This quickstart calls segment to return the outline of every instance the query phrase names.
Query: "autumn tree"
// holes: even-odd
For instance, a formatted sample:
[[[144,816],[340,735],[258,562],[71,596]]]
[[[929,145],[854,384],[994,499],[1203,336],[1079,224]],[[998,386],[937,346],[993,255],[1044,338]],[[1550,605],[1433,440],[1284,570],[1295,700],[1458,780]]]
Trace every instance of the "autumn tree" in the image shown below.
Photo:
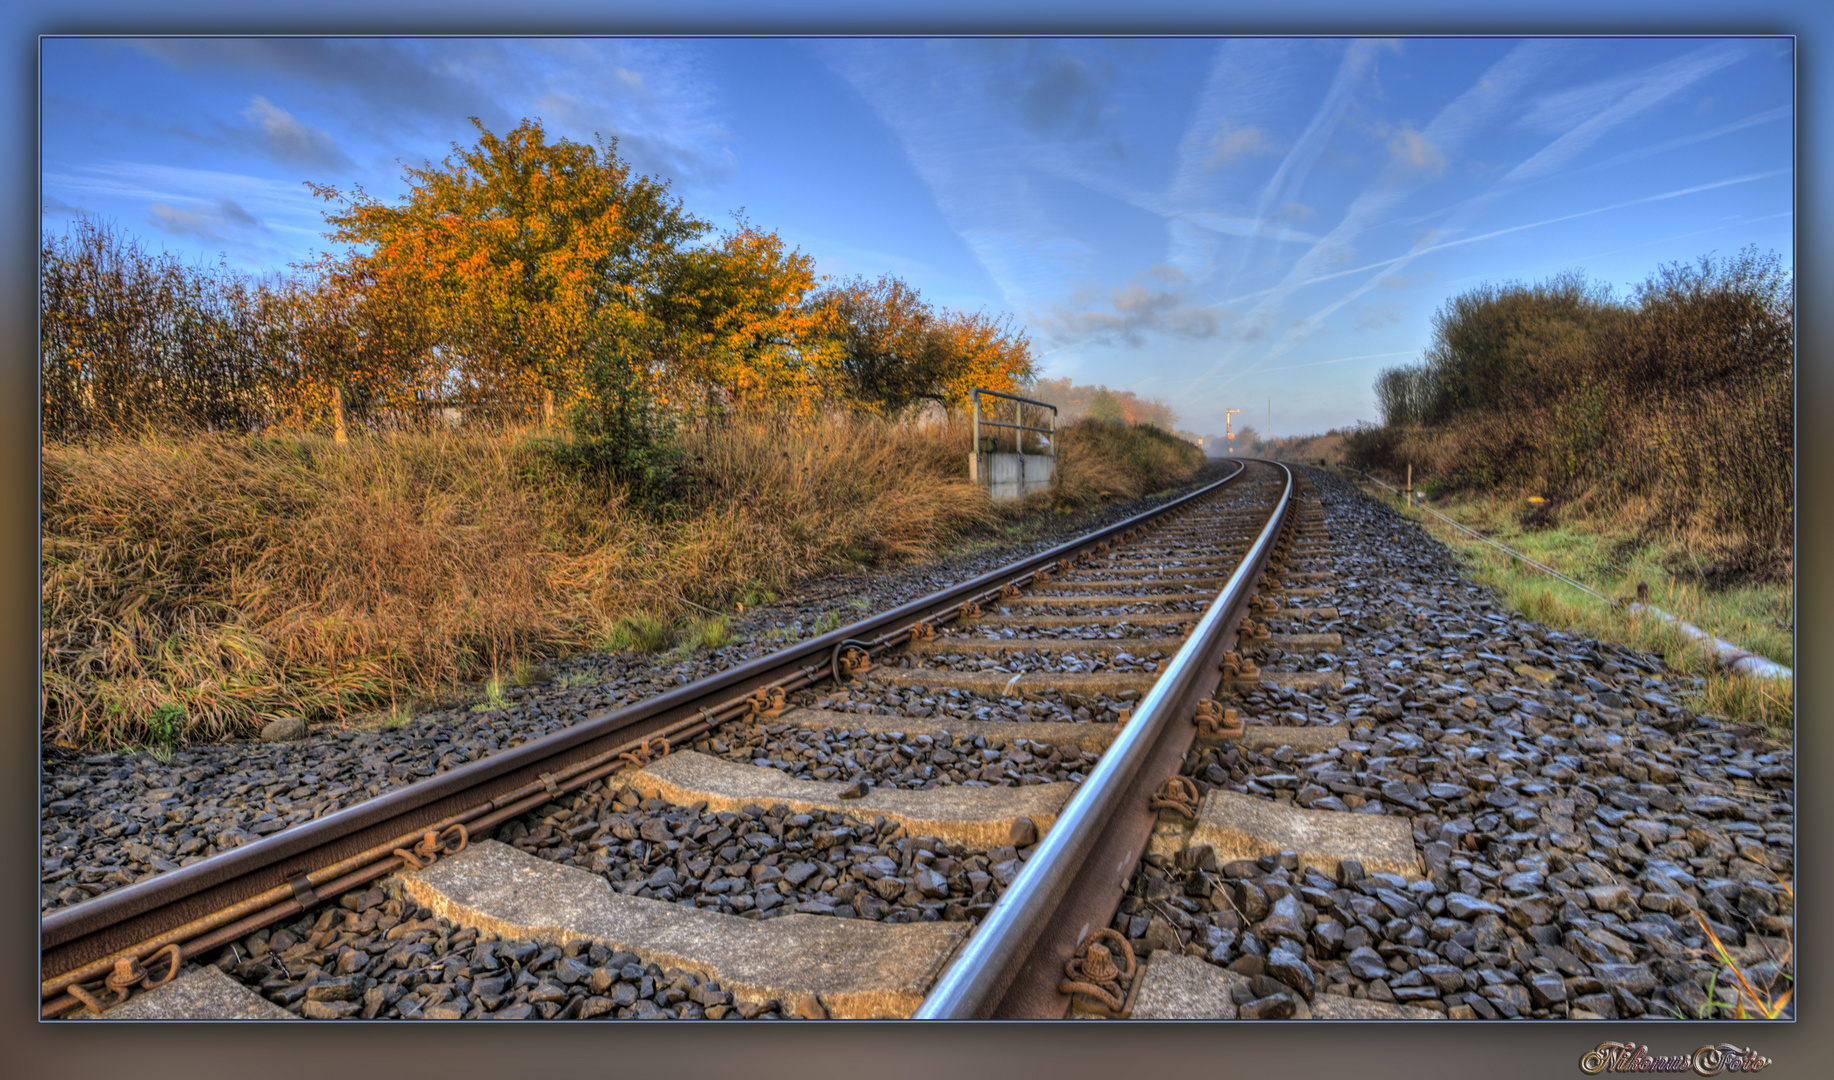
[[[884,276],[871,283],[860,277],[830,287],[818,298],[818,305],[830,315],[833,339],[838,347],[833,361],[842,392],[855,403],[888,415],[896,415],[921,398],[943,399],[934,387],[940,362],[932,332],[936,315],[915,289],[895,277]]]
[[[951,409],[966,403],[970,391],[976,387],[1015,393],[1024,390],[1037,375],[1025,333],[1013,326],[1009,316],[992,317],[983,312],[948,312],[943,315],[932,332],[944,361],[937,389]]]
[[[527,119],[501,137],[472,118],[480,136],[475,148],[458,147],[439,164],[404,169],[409,193],[398,205],[388,205],[358,189],[347,197],[334,188],[313,186],[320,195],[343,203],[342,211],[327,214],[332,239],[352,245],[348,273],[366,279],[378,295],[416,298],[441,349],[476,382],[502,391],[539,390],[546,418],[553,419],[556,397],[588,395],[610,366],[636,381],[646,366],[627,344],[658,336],[646,301],[668,277],[683,245],[709,229],[668,196],[667,183],[635,174],[615,153],[615,139],[591,146],[566,140],[549,143],[540,121]]]
[[[832,361],[843,394],[857,404],[893,416],[921,400],[933,400],[950,410],[961,407],[975,386],[1011,392],[1025,388],[1035,373],[1028,340],[1004,318],[996,319],[983,313],[938,312],[910,284],[888,275],[871,282],[857,278],[837,284],[820,295],[816,302],[831,314],[831,333],[838,349]]]
[[[1433,317],[1433,337],[1423,357],[1423,372],[1405,377],[1418,380],[1413,387],[1392,386],[1378,392],[1421,403],[1414,419],[1428,424],[1442,422],[1456,415],[1498,410],[1507,407],[1516,389],[1558,383],[1589,362],[1589,346],[1601,328],[1621,317],[1622,309],[1612,298],[1608,287],[1588,283],[1582,274],[1569,272],[1531,286],[1514,281],[1500,286],[1487,283],[1447,301]]]
[[[834,350],[829,329],[833,321],[830,310],[807,302],[816,283],[812,257],[787,249],[778,235],[757,229],[742,219],[715,244],[682,251],[666,270],[647,309],[654,329],[653,358],[664,380],[685,406],[691,399],[704,415],[730,408],[814,403],[823,391],[827,359]]]

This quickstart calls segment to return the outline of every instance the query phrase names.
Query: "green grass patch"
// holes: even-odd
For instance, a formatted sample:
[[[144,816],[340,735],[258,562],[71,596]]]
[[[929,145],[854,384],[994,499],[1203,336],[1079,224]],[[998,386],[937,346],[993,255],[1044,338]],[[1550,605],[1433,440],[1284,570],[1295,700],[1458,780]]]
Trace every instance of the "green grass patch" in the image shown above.
[[[1748,582],[1715,586],[1701,581],[1703,556],[1683,540],[1651,540],[1605,520],[1569,518],[1550,524],[1524,522],[1529,506],[1516,500],[1482,495],[1456,498],[1434,504],[1431,508],[1613,599],[1634,598],[1639,581],[1648,583],[1650,604],[1760,656],[1793,668],[1793,597],[1788,582]],[[1505,605],[1551,627],[1661,655],[1670,667],[1697,677],[1690,707],[1703,714],[1720,715],[1788,739],[1793,722],[1792,680],[1763,679],[1719,669],[1698,644],[1665,621],[1605,603],[1431,517],[1416,507],[1402,511],[1459,554],[1472,581],[1494,588]],[[1398,508],[1399,501],[1378,488],[1373,492]]]
[[[644,613],[625,617],[611,624],[601,636],[598,643],[603,651],[614,652],[629,650],[641,653],[657,653],[668,647],[674,638],[673,630],[668,624],[656,616]]]
[[[695,634],[700,646],[710,649],[717,649],[733,643],[733,636],[730,618],[724,615],[718,615],[701,620],[695,627]]]
[[[742,590],[736,595],[736,600],[741,611],[748,607],[753,608],[774,602],[777,598],[776,593],[768,589],[754,586]]]
[[[497,711],[508,707],[509,702],[504,693],[508,682],[502,677],[494,677],[486,682],[484,699],[481,703],[471,706],[471,712],[478,713]]]
[[[185,710],[176,704],[166,703],[157,707],[149,717],[147,725],[156,746],[164,748],[168,751],[180,740],[185,723]]]

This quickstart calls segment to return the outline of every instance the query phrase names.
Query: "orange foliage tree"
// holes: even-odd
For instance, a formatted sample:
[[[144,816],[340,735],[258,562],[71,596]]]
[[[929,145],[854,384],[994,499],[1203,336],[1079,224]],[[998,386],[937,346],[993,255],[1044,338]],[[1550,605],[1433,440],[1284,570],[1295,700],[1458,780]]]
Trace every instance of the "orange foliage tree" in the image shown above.
[[[333,240],[364,247],[349,253],[342,273],[366,284],[371,294],[397,306],[404,298],[419,306],[439,355],[465,385],[496,399],[539,391],[545,418],[553,418],[557,400],[593,392],[584,368],[612,353],[624,359],[629,378],[642,379],[647,365],[631,357],[627,343],[661,336],[646,300],[670,275],[683,245],[709,228],[668,197],[666,182],[634,174],[615,152],[615,140],[593,146],[562,140],[549,144],[540,121],[526,119],[504,136],[495,135],[473,117],[480,141],[471,149],[457,147],[440,164],[404,170],[410,190],[401,204],[389,206],[357,189],[347,197],[334,188],[313,186],[322,197],[343,201],[343,211],[327,214]]]
[[[327,202],[328,238],[348,247],[296,266],[293,278],[226,280],[149,257],[97,229],[45,245],[43,259],[45,409],[48,430],[113,430],[132,422],[237,429],[279,422],[301,427],[428,420],[431,408],[455,405],[507,419],[539,407],[546,421],[565,411],[573,432],[601,452],[638,443],[661,451],[670,422],[762,407],[805,413],[836,403],[895,416],[923,398],[957,410],[974,387],[1022,391],[1036,375],[1028,340],[1008,317],[936,309],[903,281],[855,279],[819,289],[811,258],[741,218],[731,230],[700,244],[711,226],[687,214],[662,181],[634,174],[609,143],[550,142],[537,119],[498,136],[473,118],[480,139],[436,164],[405,168],[407,193],[392,206],[362,191],[309,184]],[[660,473],[622,461],[613,471]]]
[[[780,236],[758,230],[742,220],[716,244],[684,251],[671,263],[649,306],[656,334],[651,354],[667,388],[681,404],[709,414],[732,408],[814,404],[826,391],[833,352],[831,311],[805,302],[816,283],[812,257],[786,248]]]
[[[921,399],[934,400],[949,410],[962,406],[975,386],[1011,392],[1024,388],[1036,374],[1028,339],[1007,320],[980,313],[938,312],[911,285],[886,275],[873,282],[858,278],[838,283],[814,298],[813,303],[830,314],[829,330],[836,347],[830,361],[835,392],[854,403],[888,415],[900,413]]]

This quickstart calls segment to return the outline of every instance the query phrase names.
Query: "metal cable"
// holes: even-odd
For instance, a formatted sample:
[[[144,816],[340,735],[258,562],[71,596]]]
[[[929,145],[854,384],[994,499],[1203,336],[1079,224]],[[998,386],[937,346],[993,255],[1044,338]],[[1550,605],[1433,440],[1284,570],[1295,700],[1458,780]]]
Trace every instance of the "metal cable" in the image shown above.
[[[1539,570],[1592,596],[1612,607],[1617,607],[1633,613],[1646,612],[1677,626],[1687,636],[1705,640],[1713,662],[1720,666],[1742,670],[1738,665],[1748,660],[1752,666],[1745,672],[1763,677],[1792,677],[1791,669],[1745,649],[1719,636],[1645,603],[1629,603],[1608,597],[1571,578],[1424,505],[1418,505],[1419,509]],[[1361,470],[1354,470],[1372,482],[1398,495],[1404,494],[1390,485]],[[1417,505],[1404,496],[1403,501],[1408,505]],[[1732,651],[1726,657],[1718,656],[1725,650]]]
[[[1502,551],[1509,555],[1598,599],[1610,606],[1620,606],[1620,601],[1608,597],[1542,563],[1480,533],[1424,505],[1418,508],[1485,543]],[[1361,470],[1356,470],[1372,482],[1389,490],[1401,494],[1398,490]],[[1411,500],[1405,500],[1411,506]]]

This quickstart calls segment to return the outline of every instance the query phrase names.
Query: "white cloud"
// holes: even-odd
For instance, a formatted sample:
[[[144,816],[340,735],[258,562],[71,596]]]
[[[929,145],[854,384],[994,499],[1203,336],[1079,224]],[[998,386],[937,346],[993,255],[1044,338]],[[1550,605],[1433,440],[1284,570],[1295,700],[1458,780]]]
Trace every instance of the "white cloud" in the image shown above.
[[[1413,129],[1404,127],[1389,140],[1388,147],[1395,161],[1417,171],[1435,176],[1443,173],[1447,163],[1444,152]]]
[[[188,236],[211,244],[227,242],[231,233],[267,230],[259,220],[231,199],[220,197],[208,202],[179,208],[159,200],[148,205],[147,222],[173,236]]]
[[[1163,334],[1194,339],[1210,338],[1234,322],[1234,314],[1216,305],[1194,302],[1183,286],[1187,284],[1186,275],[1175,266],[1159,265],[1140,273],[1129,284],[1104,291],[1084,288],[1066,302],[1053,302],[1026,320],[1058,342],[1141,345],[1148,334]]]
[[[332,136],[326,131],[304,124],[263,97],[256,96],[242,114],[258,124],[259,133],[253,141],[255,146],[282,163],[297,166],[338,171],[350,171],[355,166],[338,146]]]
[[[1219,131],[1212,137],[1210,144],[1211,154],[1204,164],[1207,170],[1215,170],[1239,158],[1274,153],[1271,137],[1263,129],[1254,126],[1234,127],[1224,120]]]
[[[1503,177],[1503,184],[1542,177],[1559,169],[1618,126],[1704,77],[1750,55],[1747,46],[1729,43],[1708,46],[1630,76],[1572,90],[1540,101],[1524,118],[1530,123],[1549,124],[1556,117],[1568,117],[1569,128],[1562,135]]]

